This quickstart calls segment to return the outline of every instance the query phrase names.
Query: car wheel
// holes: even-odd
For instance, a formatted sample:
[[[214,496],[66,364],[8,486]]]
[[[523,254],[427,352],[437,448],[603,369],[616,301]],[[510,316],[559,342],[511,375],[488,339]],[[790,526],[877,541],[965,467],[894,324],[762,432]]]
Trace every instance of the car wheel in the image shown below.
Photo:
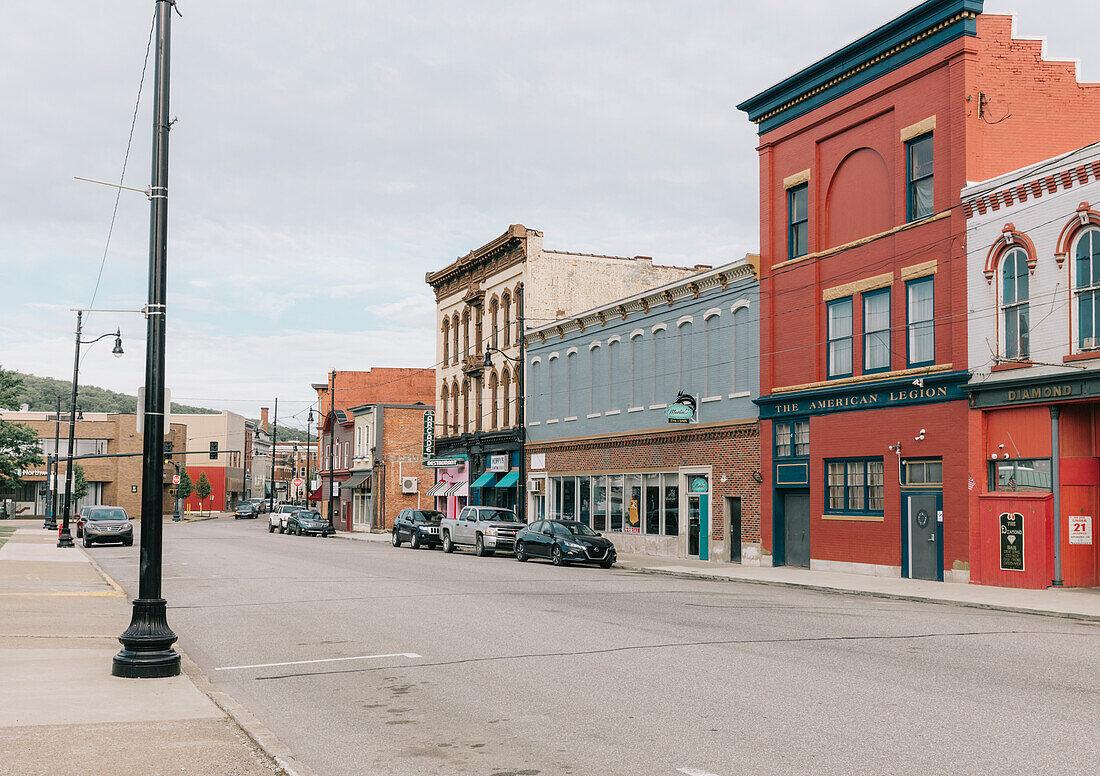
[[[442,549],[444,553],[449,553],[453,552],[454,548],[453,542],[450,537],[449,531],[444,531],[443,535],[442,544]]]
[[[560,546],[555,545],[551,554],[551,560],[554,566],[559,566],[567,565],[565,560]]]
[[[477,557],[484,557],[486,553],[483,542],[483,538],[480,534],[476,537],[474,550]]]
[[[399,533],[396,526],[391,533],[391,542],[394,547],[400,547],[402,542],[399,537]]]
[[[278,526],[278,531],[280,534],[284,534],[285,532],[284,526],[280,523],[279,528]]]
[[[420,549],[422,545],[419,533],[414,531],[411,536],[410,547],[415,550]]]
[[[123,546],[127,547],[131,547],[133,544],[133,539],[128,539],[130,540],[123,540]]]
[[[613,561],[607,560],[601,562],[600,567],[604,569],[610,569],[613,565]]]
[[[515,556],[518,562],[526,562],[528,558],[525,546],[523,542],[518,542],[516,546],[515,552]]]
[[[273,533],[275,531],[275,527],[274,525],[269,523],[268,529],[269,527],[269,533]]]

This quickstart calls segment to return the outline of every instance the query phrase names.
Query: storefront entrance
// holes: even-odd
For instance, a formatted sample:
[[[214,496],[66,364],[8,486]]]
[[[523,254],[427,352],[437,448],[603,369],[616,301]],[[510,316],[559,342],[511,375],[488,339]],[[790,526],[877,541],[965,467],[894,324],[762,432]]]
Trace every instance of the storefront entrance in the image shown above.
[[[702,474],[686,474],[688,485],[688,491],[686,497],[686,504],[688,523],[687,543],[688,541],[687,555],[702,560],[709,560],[709,481],[707,476]]]
[[[910,578],[937,581],[943,581],[942,558],[941,514],[942,494],[935,492],[923,492],[903,494],[903,513],[906,517],[907,531],[905,554],[909,557],[905,575]]]
[[[784,565],[810,569],[810,499],[809,492],[805,490],[790,490],[782,493],[782,518],[784,557]]]

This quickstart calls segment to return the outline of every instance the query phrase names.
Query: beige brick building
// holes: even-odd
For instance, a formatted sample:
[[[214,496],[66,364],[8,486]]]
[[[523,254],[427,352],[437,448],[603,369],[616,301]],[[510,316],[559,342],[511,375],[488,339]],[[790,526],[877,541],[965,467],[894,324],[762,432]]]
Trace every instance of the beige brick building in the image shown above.
[[[126,457],[89,459],[78,461],[88,481],[88,495],[74,505],[73,512],[85,504],[109,504],[123,507],[130,515],[140,515],[142,464],[142,456],[135,455]],[[75,424],[74,456],[93,454],[142,453],[143,437],[137,430],[135,414],[88,413]],[[30,426],[38,434],[43,453],[43,464],[23,474],[26,487],[6,497],[14,499],[17,514],[21,516],[44,516],[46,509],[46,454],[53,454],[57,414],[38,412],[0,412],[0,418]],[[171,432],[164,438],[172,443],[175,450],[182,450],[186,432],[185,425],[171,422]],[[68,413],[63,412],[61,416],[59,449],[62,457],[68,454]],[[59,464],[59,493],[64,494],[66,464]],[[172,500],[165,488],[164,513],[172,513]],[[174,468],[165,465],[165,482],[170,486]]]

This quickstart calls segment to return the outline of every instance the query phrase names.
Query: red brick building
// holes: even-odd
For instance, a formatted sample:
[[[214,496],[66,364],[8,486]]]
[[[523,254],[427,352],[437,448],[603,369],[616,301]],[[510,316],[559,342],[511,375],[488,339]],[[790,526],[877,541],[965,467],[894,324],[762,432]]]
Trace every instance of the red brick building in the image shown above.
[[[1100,90],[1076,82],[1072,63],[1043,61],[1039,41],[1013,39],[1011,18],[982,14],[982,0],[930,0],[738,106],[759,126],[761,233],[761,463],[767,493],[761,511],[762,552],[771,563],[967,582],[970,568],[969,520],[979,505],[967,481],[985,471],[985,462],[972,449],[976,421],[962,387],[968,378],[965,220],[959,194],[968,181],[988,178],[1081,146],[1095,139]]]

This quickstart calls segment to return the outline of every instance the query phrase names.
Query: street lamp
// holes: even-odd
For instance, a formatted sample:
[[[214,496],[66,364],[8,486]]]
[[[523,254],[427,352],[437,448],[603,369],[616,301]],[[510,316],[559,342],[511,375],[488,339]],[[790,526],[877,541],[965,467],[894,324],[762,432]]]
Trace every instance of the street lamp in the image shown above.
[[[309,411],[307,422],[306,462],[305,470],[306,474],[304,487],[305,491],[305,505],[308,509],[310,505],[310,492],[311,482],[309,478],[310,466],[310,428],[314,421],[314,417],[311,404]]]
[[[61,529],[57,545],[60,548],[71,548],[75,546],[71,535],[69,526],[72,502],[71,496],[74,464],[73,459],[76,421],[83,418],[77,416],[77,406],[78,376],[80,361],[80,348],[82,344],[89,345],[111,336],[115,336],[115,345],[112,353],[119,358],[123,353],[120,329],[116,329],[116,333],[107,333],[90,340],[82,340],[83,312],[93,310],[77,309],[77,321],[73,375],[71,390],[71,405],[69,429],[65,498]]]

